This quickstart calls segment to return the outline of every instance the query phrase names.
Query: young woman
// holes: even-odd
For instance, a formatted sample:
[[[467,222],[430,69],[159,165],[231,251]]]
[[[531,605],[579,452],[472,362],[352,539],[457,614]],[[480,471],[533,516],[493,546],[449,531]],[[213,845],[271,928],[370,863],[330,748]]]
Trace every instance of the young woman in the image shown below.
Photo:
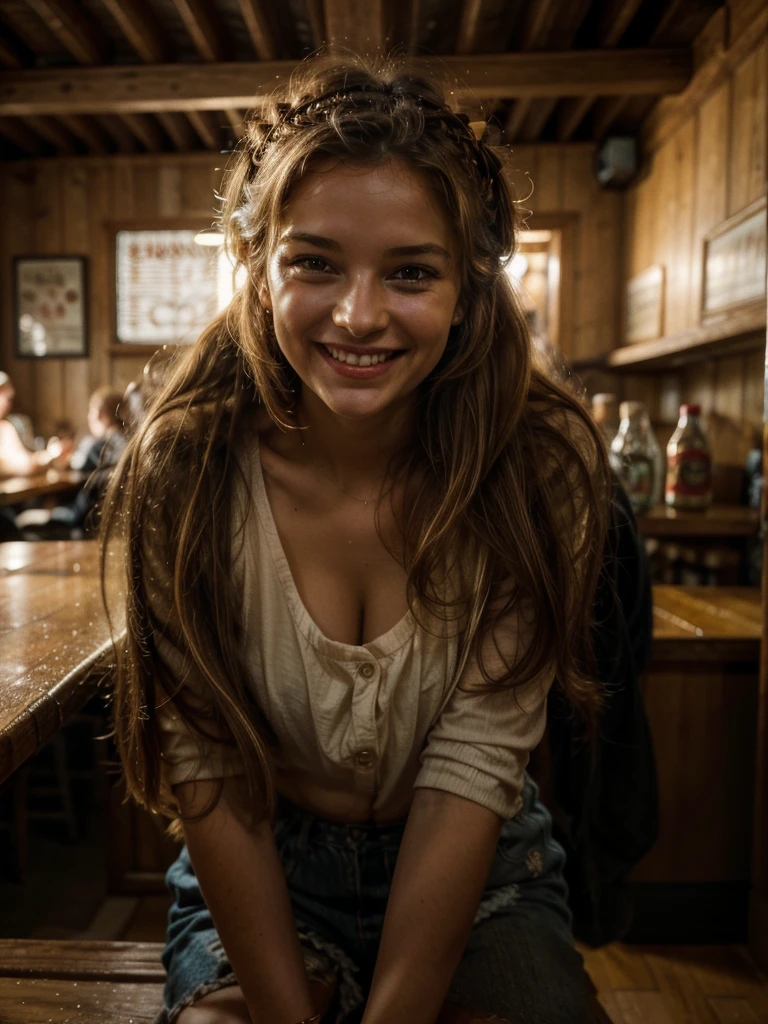
[[[113,480],[108,536],[125,541],[128,560],[127,628],[115,696],[116,733],[130,792],[147,809],[170,816],[186,845],[167,877],[174,901],[169,917],[164,1022],[286,1024],[307,1021],[428,1024],[502,1019],[517,1024],[587,1021],[584,964],[573,948],[560,850],[525,767],[544,730],[547,690],[555,677],[589,736],[601,698],[589,675],[589,610],[603,543],[607,493],[605,461],[597,433],[576,400],[533,369],[526,323],[503,270],[515,247],[514,208],[498,156],[448,107],[436,85],[403,70],[317,61],[294,78],[283,100],[250,124],[226,184],[223,222],[231,252],[248,271],[247,282],[172,374]]]

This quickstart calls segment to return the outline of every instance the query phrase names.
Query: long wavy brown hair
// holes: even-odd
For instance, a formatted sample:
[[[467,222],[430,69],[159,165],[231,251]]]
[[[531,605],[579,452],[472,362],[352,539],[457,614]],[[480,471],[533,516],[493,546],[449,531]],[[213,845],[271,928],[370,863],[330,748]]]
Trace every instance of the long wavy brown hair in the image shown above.
[[[242,754],[254,815],[272,814],[274,794],[271,730],[254,699],[241,653],[243,640],[232,568],[238,531],[233,498],[239,475],[236,453],[243,444],[257,404],[283,429],[295,427],[292,411],[301,383],[279,348],[257,295],[286,202],[295,184],[321,160],[383,161],[394,157],[425,173],[455,228],[460,254],[463,322],[451,329],[443,357],[420,387],[416,431],[408,448],[392,458],[389,476],[403,486],[402,557],[409,606],[418,619],[421,607],[452,615],[438,581],[460,551],[467,571],[457,600],[461,663],[476,654],[488,689],[513,689],[552,669],[585,736],[594,736],[601,695],[592,673],[590,615],[604,544],[608,504],[608,473],[603,445],[588,415],[571,392],[534,367],[526,320],[504,269],[516,243],[515,205],[499,154],[475,136],[465,117],[449,110],[439,83],[396,62],[373,64],[350,56],[341,63],[317,57],[302,64],[283,93],[250,121],[225,176],[221,220],[230,253],[247,271],[247,281],[170,374],[113,478],[103,519],[104,564],[116,555],[125,559],[124,632],[119,635],[113,723],[128,790],[141,805],[174,818],[179,808],[163,783],[157,708],[172,700],[176,710],[201,736],[226,740]],[[525,648],[501,676],[489,673],[479,652],[483,639],[513,610],[524,615],[529,628]],[[173,673],[157,654],[160,632],[180,651],[180,667]],[[205,685],[191,694],[183,681],[193,672]]]

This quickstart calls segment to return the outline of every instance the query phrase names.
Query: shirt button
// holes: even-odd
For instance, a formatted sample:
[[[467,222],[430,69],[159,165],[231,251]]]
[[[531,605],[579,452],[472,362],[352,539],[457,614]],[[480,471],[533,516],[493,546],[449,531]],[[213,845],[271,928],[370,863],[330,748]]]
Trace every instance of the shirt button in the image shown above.
[[[370,663],[366,662],[361,665],[359,669],[360,674],[363,678],[367,679],[371,679],[375,673],[375,667]]]
[[[354,759],[359,768],[368,768],[372,766],[374,756],[372,751],[366,749],[356,752]]]

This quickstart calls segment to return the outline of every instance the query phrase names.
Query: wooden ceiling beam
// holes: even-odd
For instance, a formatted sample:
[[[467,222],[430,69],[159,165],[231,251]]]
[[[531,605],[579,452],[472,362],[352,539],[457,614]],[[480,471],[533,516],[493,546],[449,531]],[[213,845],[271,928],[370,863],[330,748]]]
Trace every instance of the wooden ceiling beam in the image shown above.
[[[0,63],[9,68],[20,68],[31,66],[34,62],[34,55],[12,30],[5,24],[0,21]]]
[[[231,56],[222,23],[213,4],[204,0],[172,0],[198,52],[203,60],[211,62],[228,60]]]
[[[599,46],[604,47],[614,47],[618,45],[642,4],[642,0],[614,0],[603,9],[599,30]],[[559,142],[569,141],[578,129],[595,101],[589,97],[570,97],[562,102],[557,121],[556,136]]]
[[[140,113],[122,112],[120,117],[130,131],[149,152],[154,153],[164,152],[165,147],[165,140],[161,129],[156,121],[152,118]]]
[[[239,7],[253,45],[259,60],[268,61],[277,60],[280,54],[277,38],[265,4],[262,0],[239,0]],[[311,18],[311,12],[307,11]]]
[[[504,129],[505,138],[507,142],[511,142],[517,139],[519,133],[531,108],[533,101],[531,98],[522,98],[515,101],[505,124]]]
[[[327,37],[325,23],[324,7],[323,0],[305,0],[305,7],[312,33],[314,45],[317,48],[324,44]]]
[[[245,122],[246,118],[244,112],[231,108],[224,111],[225,116],[234,134],[238,140],[242,139],[245,134]]]
[[[384,0],[325,0],[324,8],[327,39],[333,49],[349,49],[361,53],[375,53],[382,50],[384,45]]]
[[[98,65],[106,63],[109,55],[107,40],[93,17],[89,17],[81,5],[70,0],[25,0],[67,50],[82,65]]]
[[[52,145],[62,155],[78,155],[78,148],[75,139],[61,124],[58,120],[49,117],[32,115],[26,119],[28,126]]]
[[[221,150],[222,129],[219,116],[210,111],[190,111],[186,114],[193,128],[194,128],[206,149],[213,150]]]
[[[517,49],[527,51],[535,50],[541,48],[552,25],[557,11],[557,0],[539,0],[528,5],[528,12],[520,37],[516,42]]]
[[[518,141],[527,142],[534,142],[538,140],[546,124],[558,103],[557,98],[548,98],[534,101],[524,122],[522,131],[519,135]]]
[[[526,50],[538,50],[545,46],[550,50],[563,51],[570,48],[589,11],[591,0],[572,0],[568,5],[556,11],[552,3],[531,4],[521,43]],[[557,99],[553,97],[530,99],[523,107],[518,101],[507,123],[507,134],[510,140],[536,141],[557,105]]]
[[[625,107],[627,98],[622,96],[616,97],[607,97],[596,104],[593,128],[593,137],[598,140],[602,139],[608,132]]]
[[[144,0],[101,0],[114,19],[134,50],[141,60],[147,63],[164,63],[170,60],[172,55],[169,43],[162,30],[152,7]]]
[[[123,154],[137,153],[139,146],[136,138],[120,118],[112,115],[96,114],[92,119],[98,123],[102,129],[115,143],[119,152]]]
[[[626,31],[640,8],[643,0],[614,0],[604,6],[600,20],[598,33],[599,45],[603,47],[612,47],[617,46]]]
[[[160,124],[173,143],[177,150],[184,151],[195,149],[197,145],[197,136],[189,119],[183,113],[162,111],[155,115]]]
[[[592,97],[569,97],[562,101],[558,112],[556,130],[556,137],[558,142],[568,142],[576,132],[593,103]]]
[[[461,11],[457,36],[454,52],[458,54],[474,54],[481,48],[481,39],[488,12],[488,0],[463,0]]]
[[[111,147],[100,126],[93,121],[81,115],[60,115],[59,119],[66,129],[83,142],[89,151],[104,156],[110,152]]]
[[[135,67],[30,69],[0,72],[0,114],[23,117],[31,114],[152,112],[164,110],[220,110],[232,107],[251,109],[271,95],[277,75],[285,80],[296,67],[295,61],[213,63],[206,65],[164,65]],[[678,93],[685,87],[691,75],[691,56],[688,50],[609,50],[457,56],[418,60],[428,74],[435,64],[446,75],[456,74],[456,98],[495,99],[622,95],[662,95]]]
[[[38,157],[43,155],[44,149],[41,139],[21,121],[15,118],[0,117],[0,134],[28,156]]]

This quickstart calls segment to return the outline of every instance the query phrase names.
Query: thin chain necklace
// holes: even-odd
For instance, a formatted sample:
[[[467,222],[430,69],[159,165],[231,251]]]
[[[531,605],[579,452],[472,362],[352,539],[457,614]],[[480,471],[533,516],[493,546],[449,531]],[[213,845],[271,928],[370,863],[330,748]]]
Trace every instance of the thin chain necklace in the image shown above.
[[[371,505],[377,506],[384,495],[376,499],[372,499],[364,500],[352,494],[338,484],[320,465],[316,460],[310,456],[312,463],[324,477],[330,481],[335,487],[343,493],[366,506]],[[294,414],[299,427],[299,435],[302,446],[306,451],[307,448],[303,436],[303,431],[308,428],[302,426],[296,414]]]

